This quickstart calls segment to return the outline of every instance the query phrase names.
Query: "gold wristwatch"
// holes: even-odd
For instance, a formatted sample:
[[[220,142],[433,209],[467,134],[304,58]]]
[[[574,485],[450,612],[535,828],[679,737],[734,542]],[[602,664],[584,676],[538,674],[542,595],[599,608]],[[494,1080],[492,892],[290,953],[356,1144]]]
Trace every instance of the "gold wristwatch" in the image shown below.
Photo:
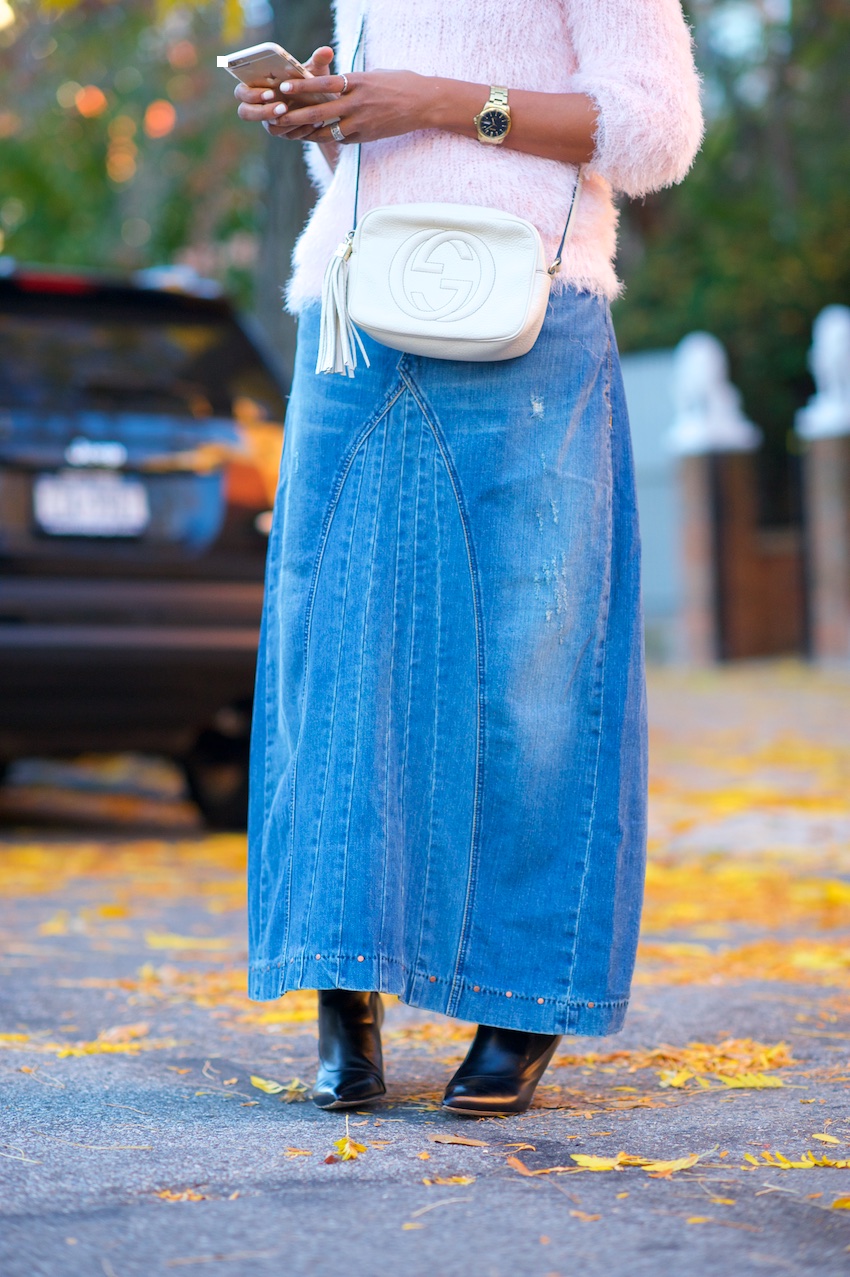
[[[476,127],[478,140],[485,144],[500,145],[506,138],[512,126],[511,112],[508,100],[508,88],[492,85],[488,100],[473,121]]]

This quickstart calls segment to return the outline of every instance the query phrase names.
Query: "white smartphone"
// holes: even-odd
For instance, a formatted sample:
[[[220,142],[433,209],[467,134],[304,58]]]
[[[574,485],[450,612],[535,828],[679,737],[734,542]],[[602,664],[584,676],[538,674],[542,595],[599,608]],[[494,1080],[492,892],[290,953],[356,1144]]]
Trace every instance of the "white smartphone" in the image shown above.
[[[269,41],[230,54],[217,56],[217,66],[226,70],[249,87],[278,89],[283,80],[311,78],[313,74],[279,45]],[[305,105],[334,100],[335,94],[300,95],[297,103]]]

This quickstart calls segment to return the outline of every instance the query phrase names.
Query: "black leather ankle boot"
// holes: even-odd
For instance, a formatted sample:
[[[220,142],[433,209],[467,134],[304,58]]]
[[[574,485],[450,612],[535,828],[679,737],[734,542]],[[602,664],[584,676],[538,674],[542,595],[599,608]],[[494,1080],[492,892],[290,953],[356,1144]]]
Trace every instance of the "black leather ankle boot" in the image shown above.
[[[473,1117],[492,1116],[523,1112],[529,1107],[536,1088],[560,1041],[561,1035],[546,1035],[498,1028],[482,1025],[478,1029],[467,1056],[449,1083],[443,1101],[443,1107],[454,1114]]]
[[[337,1109],[362,1106],[385,1094],[380,1028],[383,1018],[383,1005],[379,993],[336,989],[319,991],[319,1069],[312,1095],[315,1104],[322,1109]]]

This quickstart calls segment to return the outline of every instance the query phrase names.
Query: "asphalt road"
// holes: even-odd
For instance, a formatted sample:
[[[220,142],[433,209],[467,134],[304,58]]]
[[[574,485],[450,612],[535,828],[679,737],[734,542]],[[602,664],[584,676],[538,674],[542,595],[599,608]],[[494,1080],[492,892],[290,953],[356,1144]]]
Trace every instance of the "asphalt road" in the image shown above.
[[[206,838],[165,772],[145,763],[20,771],[1,801],[0,1273],[147,1277],[171,1272],[344,1277],[555,1277],[659,1274],[847,1273],[850,1268],[850,1208],[850,1169],[810,1163],[850,1158],[850,684],[783,668],[695,678],[667,675],[653,680],[652,859],[644,944],[627,1027],[613,1039],[566,1039],[531,1112],[518,1118],[471,1122],[443,1116],[436,1103],[473,1029],[390,1003],[385,1029],[389,1095],[382,1105],[350,1117],[349,1136],[365,1150],[346,1162],[334,1144],[347,1135],[344,1116],[318,1112],[305,1095],[315,1069],[311,994],[255,1005],[243,998],[242,840]],[[614,1163],[619,1152],[654,1161],[700,1158],[682,1170],[632,1165],[591,1171],[572,1159],[589,1155]],[[279,1083],[284,1091],[271,1095],[251,1084],[251,1076]]]

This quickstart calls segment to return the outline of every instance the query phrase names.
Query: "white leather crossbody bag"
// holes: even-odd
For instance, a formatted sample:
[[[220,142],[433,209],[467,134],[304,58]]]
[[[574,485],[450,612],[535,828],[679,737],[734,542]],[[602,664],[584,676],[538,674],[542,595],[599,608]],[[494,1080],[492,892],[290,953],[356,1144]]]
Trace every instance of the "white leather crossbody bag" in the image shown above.
[[[522,356],[532,348],[542,327],[554,278],[571,231],[581,189],[582,174],[579,170],[563,234],[554,262],[547,264],[541,235],[531,223],[515,215],[490,208],[444,203],[415,203],[374,208],[358,222],[357,215],[361,156],[358,144],[353,227],[330,261],[324,277],[317,372],[354,375],[358,347],[368,367],[369,361],[358,328],[385,346],[412,354],[459,361],[497,361]],[[361,25],[352,69],[359,69],[364,30]]]

